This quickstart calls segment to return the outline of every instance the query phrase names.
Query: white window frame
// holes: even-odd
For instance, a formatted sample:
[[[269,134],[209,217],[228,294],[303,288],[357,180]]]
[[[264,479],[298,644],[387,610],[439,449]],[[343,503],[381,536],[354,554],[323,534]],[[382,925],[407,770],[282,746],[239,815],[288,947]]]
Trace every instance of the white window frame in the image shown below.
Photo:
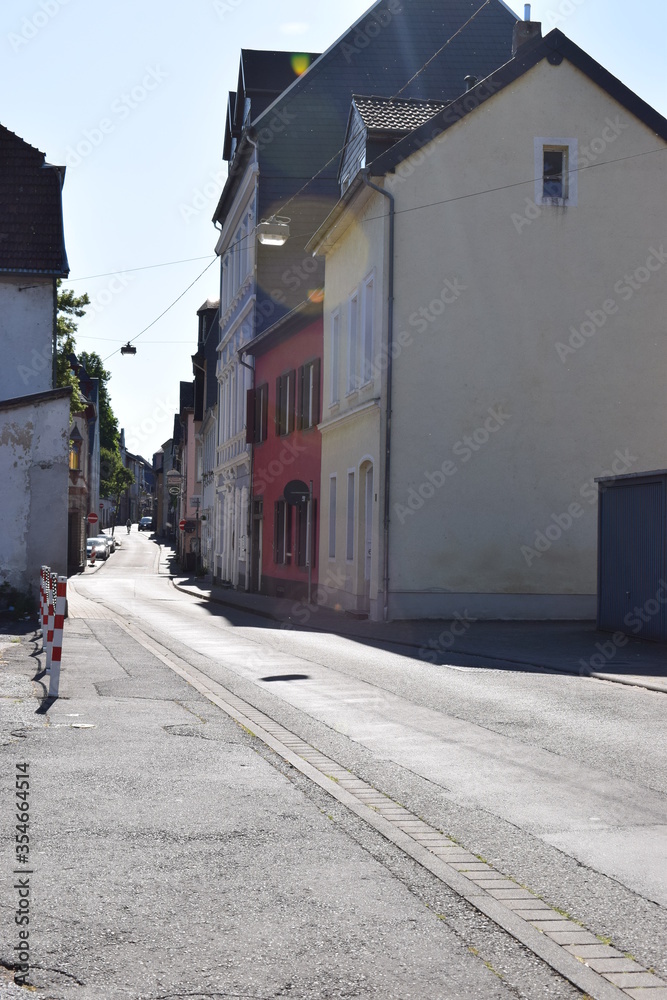
[[[346,561],[350,563],[354,561],[355,512],[355,469],[347,469],[347,493],[346,524]]]
[[[336,528],[337,506],[336,500],[337,498],[337,478],[335,474],[331,474],[329,478],[330,479],[329,496],[329,560],[334,561],[336,557]]]
[[[576,206],[578,202],[578,142],[577,138],[549,137],[535,137],[534,142],[535,194],[534,199],[536,206]],[[565,198],[548,197],[544,195],[544,180],[543,176],[544,158],[544,151],[551,149],[562,149],[565,155],[564,170]]]
[[[360,385],[367,385],[373,380],[373,359],[375,312],[375,276],[372,272],[363,282],[361,300],[361,335],[359,339],[360,352],[359,379]]]
[[[340,397],[340,317],[340,310],[336,309],[331,316],[330,362],[330,407],[338,404]]]
[[[358,288],[350,296],[348,302],[347,367],[347,395],[353,394],[359,388],[359,338],[360,300]]]

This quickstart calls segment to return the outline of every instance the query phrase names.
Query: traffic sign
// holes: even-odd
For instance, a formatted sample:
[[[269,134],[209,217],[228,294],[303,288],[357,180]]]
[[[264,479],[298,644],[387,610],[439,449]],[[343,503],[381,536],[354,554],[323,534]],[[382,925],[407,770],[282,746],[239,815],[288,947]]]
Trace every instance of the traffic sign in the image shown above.
[[[104,509],[104,503],[100,503],[99,505],[99,509],[102,510]]]
[[[179,521],[179,529],[184,532],[186,525],[186,519],[185,521],[184,519]]]
[[[286,503],[290,505],[298,505],[307,502],[310,498],[310,491],[309,487],[305,482],[298,480],[291,480],[284,488],[283,493]]]
[[[197,508],[201,505],[201,495],[196,495],[198,496],[193,496],[189,498],[189,506]]]
[[[89,524],[93,525],[97,524],[97,523],[99,519],[97,514],[93,512],[89,513],[89,514],[87,519]]]

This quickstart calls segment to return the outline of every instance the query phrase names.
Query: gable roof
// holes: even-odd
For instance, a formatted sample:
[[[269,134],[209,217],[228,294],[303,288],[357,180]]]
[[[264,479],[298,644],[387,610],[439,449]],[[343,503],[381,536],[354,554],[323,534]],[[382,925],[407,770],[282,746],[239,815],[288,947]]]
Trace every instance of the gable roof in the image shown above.
[[[258,116],[252,114],[252,125],[261,142],[262,175],[298,178],[299,187],[315,173],[320,180],[335,179],[353,94],[373,94],[392,98],[451,101],[461,93],[466,75],[486,77],[510,58],[516,18],[500,0],[492,0],[480,9],[477,0],[379,0]],[[280,111],[286,120],[273,129],[272,123]],[[263,141],[263,128],[273,133]]]
[[[556,66],[566,59],[663,140],[667,142],[667,120],[559,30],[555,28],[543,38],[539,37],[521,47],[512,59],[432,118],[399,141],[389,150],[381,154],[368,165],[372,175],[381,176],[393,169],[401,162],[489,100],[516,81],[544,59]]]
[[[265,327],[298,304],[304,295],[324,284],[319,262],[306,281],[300,277],[309,235],[316,231],[339,199],[337,175],[353,94],[373,94],[393,98],[448,102],[460,95],[467,75],[484,78],[510,58],[516,18],[501,0],[490,0],[480,7],[479,0],[379,0],[258,116],[251,110],[251,128],[244,130],[231,163],[230,173],[215,212],[214,221],[223,222],[243,177],[246,159],[256,155],[259,165],[257,212],[258,220],[278,214],[291,217],[291,237],[281,249],[257,246],[256,331]]]
[[[222,157],[226,160],[232,159],[235,149],[234,139],[240,139],[248,112],[251,118],[256,118],[285,90],[289,87],[303,70],[303,63],[308,65],[319,57],[319,53],[295,53],[287,51],[242,49],[240,58],[237,91],[229,93],[226,127]]]
[[[45,154],[29,144],[0,124],[0,272],[39,273],[66,277],[69,271],[64,242],[61,190],[66,169],[45,163]]]

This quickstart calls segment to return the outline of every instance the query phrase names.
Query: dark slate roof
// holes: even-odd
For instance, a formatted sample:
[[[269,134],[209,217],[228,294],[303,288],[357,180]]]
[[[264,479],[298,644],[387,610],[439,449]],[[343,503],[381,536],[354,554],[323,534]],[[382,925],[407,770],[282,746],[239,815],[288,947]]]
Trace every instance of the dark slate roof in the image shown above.
[[[480,0],[380,0],[258,117],[252,112],[252,130],[259,149],[259,218],[266,218],[277,213],[290,217],[292,237],[282,248],[258,246],[258,282],[256,316],[258,332],[268,327],[312,290],[323,285],[323,269],[319,263],[306,282],[297,276],[302,273],[308,239],[317,230],[339,198],[337,175],[353,94],[371,94],[429,101],[451,102],[465,90],[465,77],[472,74],[481,80],[511,58],[513,29],[517,19],[501,0],[492,0],[477,13]],[[214,218],[223,220],[242,174],[239,168],[252,149],[241,140]],[[303,188],[298,200],[288,201]],[[279,306],[276,293],[283,299]]]
[[[44,154],[0,124],[0,272],[37,273],[66,277],[69,271],[64,242],[61,192],[65,168],[46,164]]]
[[[185,409],[194,409],[194,381],[190,382],[180,381],[179,404],[179,412],[182,414]]]
[[[522,46],[515,57],[431,119],[399,141],[389,150],[378,157],[368,166],[372,175],[381,176],[426,144],[510,85],[544,59],[556,66],[566,59],[663,140],[667,142],[667,120],[568,38],[558,29],[554,29],[543,38],[538,37]]]
[[[309,65],[319,57],[319,53],[296,53],[288,51],[242,49],[240,59],[237,92],[229,94],[226,128],[223,151],[223,159],[230,159],[234,150],[233,139],[238,139],[241,135],[246,113],[246,100],[250,100],[251,118],[256,118],[285,90],[295,81],[303,70],[304,65]]]
[[[370,130],[408,132],[418,127],[447,106],[447,102],[410,99],[392,99],[354,95],[353,101],[365,126]]]

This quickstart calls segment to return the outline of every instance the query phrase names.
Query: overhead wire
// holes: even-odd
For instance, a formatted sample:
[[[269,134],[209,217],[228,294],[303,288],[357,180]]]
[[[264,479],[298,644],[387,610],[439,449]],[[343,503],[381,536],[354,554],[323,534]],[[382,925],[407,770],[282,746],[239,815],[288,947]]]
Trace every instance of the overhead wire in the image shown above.
[[[133,338],[127,341],[128,344],[132,344],[156,323],[179,302],[187,292],[192,288],[217,260],[216,256],[204,269],[168,307],[139,333]],[[119,348],[103,360],[103,364],[122,350]]]
[[[445,42],[396,93],[389,100],[395,100],[417,77],[421,75],[434,59],[443,52],[446,47],[463,32],[468,25],[474,21],[484,8],[490,4],[491,0],[484,0],[480,7],[470,16],[466,22],[457,29]],[[282,215],[287,207],[325,170],[337,159],[358,136],[364,129],[360,129],[357,133],[344,143],[315,174],[310,177],[273,215]]]

